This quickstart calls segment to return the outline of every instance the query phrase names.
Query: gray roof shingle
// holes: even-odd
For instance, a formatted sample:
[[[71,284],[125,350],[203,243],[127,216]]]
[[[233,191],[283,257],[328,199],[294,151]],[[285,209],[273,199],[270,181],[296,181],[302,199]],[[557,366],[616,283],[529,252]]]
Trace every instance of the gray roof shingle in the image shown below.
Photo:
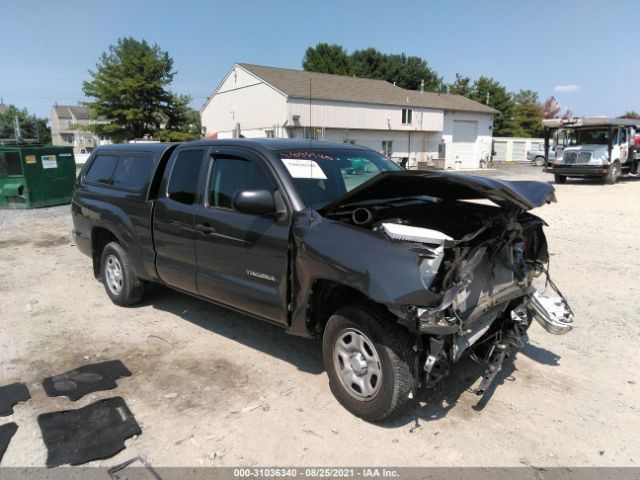
[[[266,82],[291,98],[309,98],[311,85],[311,98],[321,100],[338,101],[428,108],[496,114],[500,111],[459,95],[424,92],[403,89],[383,80],[370,79],[272,67],[240,63],[238,65]]]

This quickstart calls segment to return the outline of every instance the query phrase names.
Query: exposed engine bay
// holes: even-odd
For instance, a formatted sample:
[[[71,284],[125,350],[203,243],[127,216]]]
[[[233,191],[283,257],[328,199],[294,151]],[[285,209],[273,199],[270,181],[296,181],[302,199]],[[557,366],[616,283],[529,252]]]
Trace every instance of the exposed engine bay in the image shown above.
[[[554,334],[565,334],[573,328],[573,313],[565,299],[550,279],[548,271],[549,257],[541,219],[520,209],[501,208],[484,202],[446,201],[434,197],[423,196],[383,201],[369,201],[343,206],[328,213],[330,218],[370,230],[401,248],[414,252],[424,288],[438,295],[439,303],[431,305],[386,305],[399,322],[416,334],[422,385],[431,386],[446,374],[450,364],[457,362],[467,350],[474,359],[486,365],[486,372],[476,393],[483,394],[492,382],[512,347],[522,346],[528,329],[534,319],[547,331]],[[541,292],[534,287],[534,280],[545,287]]]

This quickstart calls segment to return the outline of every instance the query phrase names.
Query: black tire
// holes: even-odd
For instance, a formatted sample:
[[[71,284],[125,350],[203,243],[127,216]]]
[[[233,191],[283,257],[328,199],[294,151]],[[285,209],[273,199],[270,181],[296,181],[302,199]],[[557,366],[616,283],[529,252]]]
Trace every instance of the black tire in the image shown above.
[[[113,303],[122,306],[130,306],[140,302],[143,296],[144,290],[144,282],[133,272],[127,255],[123,248],[117,242],[110,242],[105,247],[102,253],[100,277],[106,291]],[[120,273],[117,277],[115,273],[119,268]]]
[[[535,156],[534,162],[535,166],[540,167],[545,166],[545,161],[544,157],[540,156],[536,157]]]
[[[343,307],[330,317],[325,329],[323,339],[323,357],[330,384],[331,391],[340,403],[353,414],[365,420],[375,422],[397,415],[409,405],[415,395],[417,381],[414,370],[415,358],[412,339],[407,330],[396,324],[394,319],[380,308],[363,304],[354,304]],[[381,374],[376,384],[377,391],[369,397],[359,396],[353,385],[347,388],[338,370],[349,372],[352,376],[357,374],[351,363],[345,367],[344,363],[340,358],[338,343],[351,334],[360,336],[376,356],[375,361],[366,361],[368,365],[375,364]],[[360,377],[366,379],[368,371]]]
[[[558,174],[554,175],[554,179],[555,183],[560,184],[565,184],[567,179],[568,178],[564,175],[556,175]]]
[[[618,180],[621,172],[620,163],[616,160],[610,165],[609,170],[607,174],[604,178],[605,184],[611,185],[616,184]]]

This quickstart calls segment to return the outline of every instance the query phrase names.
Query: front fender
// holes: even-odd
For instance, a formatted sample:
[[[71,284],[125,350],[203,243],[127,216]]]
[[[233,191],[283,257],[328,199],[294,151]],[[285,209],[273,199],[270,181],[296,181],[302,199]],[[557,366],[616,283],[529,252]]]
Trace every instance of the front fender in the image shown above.
[[[367,229],[329,220],[314,212],[295,220],[293,226],[294,260],[293,290],[294,308],[292,319],[292,330],[298,331],[306,322],[306,308],[314,281],[318,279],[329,280],[352,287],[373,301],[384,305],[433,305],[439,302],[441,296],[426,289],[421,281],[419,265],[421,260],[419,253],[398,246],[382,236]]]

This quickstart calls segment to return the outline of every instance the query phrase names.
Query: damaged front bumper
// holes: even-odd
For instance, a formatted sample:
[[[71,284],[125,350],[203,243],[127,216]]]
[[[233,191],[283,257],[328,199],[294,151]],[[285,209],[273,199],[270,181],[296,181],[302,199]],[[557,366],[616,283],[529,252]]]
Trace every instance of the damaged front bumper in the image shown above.
[[[436,335],[462,334],[468,331],[468,327],[473,324],[486,313],[497,306],[505,304],[520,297],[527,297],[527,309],[532,317],[548,332],[557,335],[564,335],[573,329],[573,319],[574,315],[565,298],[553,287],[558,295],[548,296],[531,287],[527,289],[519,286],[513,286],[503,290],[476,307],[467,318],[465,322],[454,321],[448,322],[445,313],[452,303],[456,295],[462,291],[463,287],[453,288],[438,307],[418,309],[419,332],[423,334]]]
[[[551,297],[543,295],[540,292],[536,291],[529,295],[529,304],[528,309],[531,313],[534,319],[548,332],[557,335],[562,335],[567,333],[573,329],[573,319],[574,315],[566,300],[556,289],[558,295]]]

